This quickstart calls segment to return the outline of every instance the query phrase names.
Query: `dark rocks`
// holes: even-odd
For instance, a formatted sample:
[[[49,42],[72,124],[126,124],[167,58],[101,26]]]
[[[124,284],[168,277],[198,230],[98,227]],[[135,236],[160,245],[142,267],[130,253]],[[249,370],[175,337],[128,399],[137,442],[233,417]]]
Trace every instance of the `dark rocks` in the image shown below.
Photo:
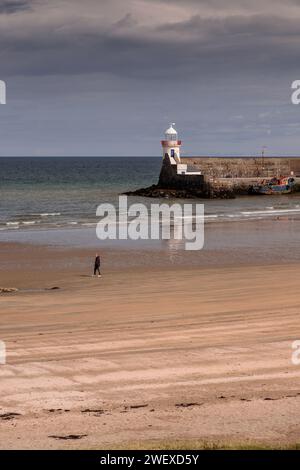
[[[143,188],[133,191],[129,191],[123,194],[130,196],[136,196],[156,198],[173,199],[211,199],[215,198],[222,199],[231,199],[235,198],[235,194],[233,190],[225,188],[215,188],[214,190],[210,189],[212,188],[204,187],[200,189],[194,188],[179,189],[175,188],[163,188],[158,185],[153,185],[147,188]]]
[[[149,406],[148,404],[142,404],[138,405],[130,405],[125,407],[125,409],[136,409],[145,408]]]
[[[21,416],[21,414],[20,413],[12,412],[8,412],[10,413],[6,413],[0,414],[0,419],[4,421],[6,421],[14,419],[19,416]]]
[[[82,410],[81,413],[85,413],[92,414],[94,416],[98,417],[104,414],[105,414],[105,410],[103,409],[84,409],[86,410]]]
[[[56,413],[60,414],[64,412],[70,412],[70,410],[68,409],[64,409],[58,408],[60,409],[52,409],[46,410],[47,412],[52,413]]]
[[[68,435],[61,435],[63,436],[57,435],[50,435],[47,437],[52,438],[59,440],[78,440],[84,438],[82,437],[87,437],[87,434],[72,434]]]
[[[0,287],[0,293],[13,293],[18,291],[18,289],[16,288],[10,288],[4,287]]]
[[[197,406],[201,406],[204,404],[202,403],[196,403],[190,402],[192,403],[183,403],[175,404],[176,407],[188,408]]]

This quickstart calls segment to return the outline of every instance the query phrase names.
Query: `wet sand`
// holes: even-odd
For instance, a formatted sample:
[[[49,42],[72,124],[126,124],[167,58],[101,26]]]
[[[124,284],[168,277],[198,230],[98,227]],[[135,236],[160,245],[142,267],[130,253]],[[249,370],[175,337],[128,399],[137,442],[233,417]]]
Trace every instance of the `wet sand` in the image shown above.
[[[300,442],[300,368],[291,363],[292,342],[300,338],[300,299],[299,292],[300,264],[257,266],[244,265],[216,267],[142,267],[105,270],[101,279],[91,277],[85,263],[88,251],[1,244],[0,286],[21,288],[16,294],[0,294],[0,337],[7,345],[7,364],[0,367],[0,445],[2,449],[106,448],[125,445],[138,446],[151,442],[198,439],[203,441],[238,443],[252,441],[273,445]],[[52,287],[61,287],[57,290],[45,290]]]

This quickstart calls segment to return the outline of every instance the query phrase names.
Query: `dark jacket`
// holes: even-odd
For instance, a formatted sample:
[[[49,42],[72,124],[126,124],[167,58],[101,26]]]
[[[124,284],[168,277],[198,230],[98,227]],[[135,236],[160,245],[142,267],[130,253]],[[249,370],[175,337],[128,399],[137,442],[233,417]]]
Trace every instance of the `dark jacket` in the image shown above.
[[[95,259],[95,267],[100,267],[100,258],[98,255]]]

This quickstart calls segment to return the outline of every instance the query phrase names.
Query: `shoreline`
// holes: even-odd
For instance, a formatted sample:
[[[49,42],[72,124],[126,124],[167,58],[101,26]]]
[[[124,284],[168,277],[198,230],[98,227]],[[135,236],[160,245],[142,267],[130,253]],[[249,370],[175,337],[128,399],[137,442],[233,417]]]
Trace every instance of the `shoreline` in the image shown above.
[[[141,241],[101,241],[97,239],[94,229],[77,229],[42,231],[35,230],[9,234],[0,236],[0,287],[8,287],[38,286],[47,284],[47,271],[54,283],[58,282],[60,277],[67,280],[78,279],[82,276],[89,276],[92,272],[95,253],[100,252],[104,273],[166,270],[199,269],[217,269],[252,266],[293,265],[300,263],[299,240],[300,219],[282,218],[257,221],[239,221],[212,223],[205,225],[205,235],[204,248],[199,251],[184,251],[184,242],[179,240]]]

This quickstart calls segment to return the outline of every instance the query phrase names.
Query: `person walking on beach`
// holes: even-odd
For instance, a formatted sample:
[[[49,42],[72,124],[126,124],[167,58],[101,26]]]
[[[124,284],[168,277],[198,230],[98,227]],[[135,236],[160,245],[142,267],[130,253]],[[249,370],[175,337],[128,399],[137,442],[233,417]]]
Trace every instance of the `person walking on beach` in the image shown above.
[[[98,273],[98,277],[101,277],[100,266],[101,262],[100,261],[100,257],[98,253],[97,253],[95,258],[94,269],[94,276],[96,276],[97,271]]]

